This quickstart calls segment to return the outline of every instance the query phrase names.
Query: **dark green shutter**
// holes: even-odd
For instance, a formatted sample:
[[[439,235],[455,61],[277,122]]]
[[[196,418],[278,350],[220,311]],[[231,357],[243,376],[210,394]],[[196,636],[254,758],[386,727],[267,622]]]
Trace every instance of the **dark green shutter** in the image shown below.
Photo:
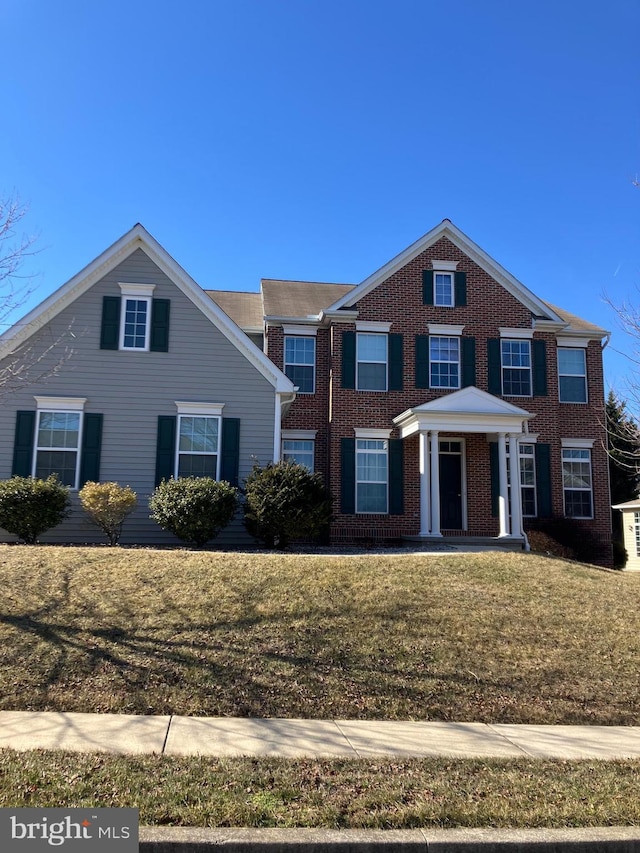
[[[455,306],[466,306],[467,300],[466,273],[461,271],[462,272],[455,272],[454,278],[455,290]]]
[[[104,296],[103,301],[102,316],[100,348],[104,349],[117,350],[119,346],[121,301],[121,297]]]
[[[356,333],[351,331],[344,331],[342,334],[342,369],[341,384],[343,388],[350,389],[355,389],[356,375]]]
[[[402,515],[404,512],[404,476],[403,453],[403,441],[400,439],[389,440],[389,515]]]
[[[552,516],[551,479],[550,444],[535,444],[535,453],[536,486],[537,504],[537,513],[539,518],[547,518]]]
[[[488,378],[488,393],[498,396],[502,394],[501,369],[501,350],[500,339],[488,339],[487,344]]]
[[[403,338],[402,334],[388,334],[389,358],[389,391],[399,391],[403,390],[403,375],[404,369],[403,346]]]
[[[80,489],[87,481],[99,482],[100,472],[100,464],[103,418],[102,414],[94,413],[84,414],[83,425],[83,433],[80,466]]]
[[[491,494],[491,514],[494,518],[498,516],[498,504],[500,488],[499,477],[499,448],[497,442],[491,442],[489,446],[490,448],[490,472]]]
[[[433,270],[423,270],[423,303],[426,305],[434,305],[434,286],[433,288],[434,275]]]
[[[532,341],[533,359],[533,396],[546,396],[548,392],[547,389],[547,373],[546,342],[543,340],[534,340]]]
[[[355,513],[355,489],[356,485],[355,478],[355,438],[341,438],[341,513],[346,514],[351,514]]]
[[[30,477],[32,473],[33,453],[36,414],[35,411],[25,410],[21,410],[16,412],[16,423],[14,439],[14,447],[12,471],[12,476]]]
[[[166,299],[153,299],[152,303],[150,339],[150,351],[157,352],[168,352],[169,346],[169,328],[170,300]]]
[[[240,418],[223,418],[222,420],[220,480],[225,480],[234,486],[238,486],[239,480],[239,453],[240,447],[239,442],[240,422]]]
[[[461,337],[462,361],[462,388],[476,385],[476,342],[474,337]]]
[[[155,486],[159,485],[163,480],[167,480],[174,476],[175,456],[176,425],[177,421],[177,416],[158,416],[156,458]]]
[[[415,344],[415,382],[416,388],[429,388],[430,383],[429,378],[429,339],[428,335],[416,335]]]

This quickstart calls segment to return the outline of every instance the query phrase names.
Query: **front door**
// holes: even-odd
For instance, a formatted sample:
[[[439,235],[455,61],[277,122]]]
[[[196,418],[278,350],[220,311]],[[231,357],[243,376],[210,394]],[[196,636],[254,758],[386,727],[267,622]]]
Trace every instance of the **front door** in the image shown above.
[[[441,528],[447,530],[461,530],[463,526],[462,477],[462,443],[458,441],[441,441],[439,462],[440,476],[439,490],[440,494],[440,514]]]

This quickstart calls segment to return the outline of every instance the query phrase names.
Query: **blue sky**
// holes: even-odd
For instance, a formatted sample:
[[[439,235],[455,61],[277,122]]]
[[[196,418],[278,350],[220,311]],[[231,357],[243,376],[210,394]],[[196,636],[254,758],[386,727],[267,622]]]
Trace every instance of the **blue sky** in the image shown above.
[[[137,222],[141,222],[204,288],[257,290],[260,277],[359,282],[447,216],[536,294],[615,331],[606,362],[609,381],[619,389],[628,366],[613,350],[629,348],[602,296],[640,298],[639,190],[631,184],[640,171],[640,3],[636,0],[535,0],[453,0],[449,3],[409,0],[183,0],[111,0],[99,3],[82,0],[0,0],[4,74],[0,128],[0,193],[17,192],[29,206],[23,229],[38,234],[39,254],[28,261],[24,271],[35,274],[29,308],[71,277]]]

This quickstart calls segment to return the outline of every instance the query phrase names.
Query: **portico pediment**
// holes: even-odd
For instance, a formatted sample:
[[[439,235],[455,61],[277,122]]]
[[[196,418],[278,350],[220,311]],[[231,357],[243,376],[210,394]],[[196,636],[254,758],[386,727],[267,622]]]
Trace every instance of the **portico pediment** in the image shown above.
[[[406,437],[416,432],[431,430],[454,432],[479,433],[522,432],[525,424],[534,414],[481,390],[474,386],[470,386],[438,398],[407,410],[394,419],[402,438]]]

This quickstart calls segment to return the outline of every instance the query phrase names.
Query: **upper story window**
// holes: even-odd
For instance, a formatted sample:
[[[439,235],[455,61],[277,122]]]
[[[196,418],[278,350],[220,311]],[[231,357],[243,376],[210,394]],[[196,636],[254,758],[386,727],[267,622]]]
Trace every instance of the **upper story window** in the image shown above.
[[[122,298],[120,337],[120,349],[127,350],[139,350],[148,351],[150,342],[150,327],[152,295],[156,285],[128,284],[120,283]]]
[[[63,485],[76,489],[78,484],[82,421],[85,399],[49,398],[35,398],[38,404],[33,472],[34,477],[44,479],[55,474]]]
[[[169,352],[169,332],[170,300],[153,298],[155,286],[135,283],[119,283],[121,296],[105,295],[103,301],[100,341],[100,349],[144,352]]]
[[[316,338],[312,336],[284,336],[284,371],[286,375],[298,388],[298,393],[307,394],[315,393]]]
[[[434,304],[437,306],[452,307],[454,304],[454,278],[452,272],[442,272],[434,271]]]
[[[587,403],[586,357],[584,348],[571,348],[559,347],[557,351],[559,386],[559,402]]]
[[[221,415],[223,404],[177,403],[178,413],[178,437],[176,450],[175,477],[208,477],[219,479],[220,469]]]
[[[356,386],[357,390],[374,391],[387,391],[388,335],[384,333],[357,332],[357,369]]]
[[[506,396],[532,396],[531,344],[529,339],[501,339],[502,394]]]
[[[446,260],[433,260],[431,269],[423,270],[423,304],[440,307],[461,307],[467,304],[466,272],[457,270],[458,262]]]
[[[436,389],[456,389],[460,387],[460,337],[433,336],[429,336],[429,353],[430,387]]]

